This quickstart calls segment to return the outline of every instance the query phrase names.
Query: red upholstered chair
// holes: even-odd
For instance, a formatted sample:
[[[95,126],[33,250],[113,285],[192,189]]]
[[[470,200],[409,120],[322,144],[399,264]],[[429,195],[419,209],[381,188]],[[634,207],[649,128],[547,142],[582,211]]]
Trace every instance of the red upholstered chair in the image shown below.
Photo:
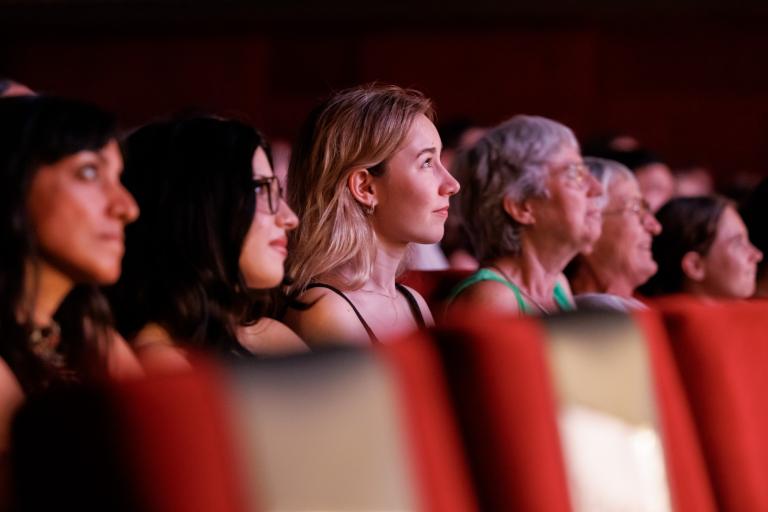
[[[563,512],[571,510],[556,418],[555,400],[542,344],[545,335],[539,322],[529,318],[507,318],[473,312],[463,315],[457,312],[447,324],[432,332],[438,344],[470,459],[482,510],[512,510],[546,512]]]
[[[677,370],[665,327],[659,314],[647,310],[633,314],[635,321],[643,332],[647,345],[655,389],[655,395],[664,450],[668,482],[673,509],[677,511],[689,511],[714,512],[717,508],[693,417],[680,376]]]
[[[422,271],[412,270],[405,273],[398,281],[416,290],[424,297],[433,313],[436,317],[440,315],[451,290],[462,280],[472,274],[472,271],[465,270],[447,269],[449,270],[427,271]]]
[[[141,381],[54,394],[28,402],[17,419],[12,444],[22,510],[65,509],[136,511],[195,511],[238,512],[280,509],[470,511],[477,509],[434,348],[415,336],[377,351],[344,350],[231,366],[205,364],[188,373],[154,377]]]
[[[653,305],[661,311],[673,353],[693,412],[719,509],[725,511],[768,510],[768,401],[768,303],[762,301],[715,304],[707,304],[691,299],[677,297],[654,301]]]
[[[428,332],[416,332],[391,343],[379,345],[376,350],[394,373],[408,439],[409,449],[418,487],[420,510],[435,512],[459,512],[477,510],[477,503],[471,483],[471,478],[459,431],[437,349],[432,343]]]

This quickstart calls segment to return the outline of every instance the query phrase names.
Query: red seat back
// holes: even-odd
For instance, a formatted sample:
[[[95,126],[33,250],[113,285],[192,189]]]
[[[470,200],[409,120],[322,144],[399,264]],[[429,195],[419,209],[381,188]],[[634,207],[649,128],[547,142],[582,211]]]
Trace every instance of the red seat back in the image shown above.
[[[533,319],[500,317],[476,313],[462,315],[458,311],[448,325],[435,331],[465,440],[483,510],[527,510],[545,512],[563,512],[571,510],[556,418],[555,400],[542,345],[544,334],[540,324]]]
[[[708,304],[685,298],[670,298],[653,302],[661,310],[669,336],[670,343],[695,419],[719,508],[727,511],[768,510],[768,400],[765,393],[768,388],[768,302]]]

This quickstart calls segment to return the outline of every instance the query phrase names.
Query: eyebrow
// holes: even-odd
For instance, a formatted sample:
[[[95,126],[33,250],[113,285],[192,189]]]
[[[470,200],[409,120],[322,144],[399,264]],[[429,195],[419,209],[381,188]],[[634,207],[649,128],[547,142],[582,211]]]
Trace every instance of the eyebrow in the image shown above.
[[[424,154],[427,153],[431,153],[436,154],[437,152],[437,148],[435,147],[430,147],[421,150],[417,153],[416,158],[418,158]]]

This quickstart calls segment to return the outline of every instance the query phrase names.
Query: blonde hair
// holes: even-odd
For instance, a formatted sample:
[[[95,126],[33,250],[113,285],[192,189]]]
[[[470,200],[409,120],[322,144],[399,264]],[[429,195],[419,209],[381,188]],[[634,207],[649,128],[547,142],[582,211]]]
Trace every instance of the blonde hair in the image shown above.
[[[433,121],[434,116],[431,101],[420,92],[391,85],[369,84],[348,89],[335,94],[312,112],[304,126],[294,149],[288,172],[288,201],[300,219],[299,227],[290,233],[290,248],[286,271],[293,281],[288,290],[289,294],[301,293],[318,275],[331,274],[336,282],[347,289],[359,289],[370,275],[375,257],[375,234],[362,205],[357,202],[347,187],[347,180],[353,169],[366,168],[374,177],[385,174],[387,161],[401,145],[416,117],[421,113]]]

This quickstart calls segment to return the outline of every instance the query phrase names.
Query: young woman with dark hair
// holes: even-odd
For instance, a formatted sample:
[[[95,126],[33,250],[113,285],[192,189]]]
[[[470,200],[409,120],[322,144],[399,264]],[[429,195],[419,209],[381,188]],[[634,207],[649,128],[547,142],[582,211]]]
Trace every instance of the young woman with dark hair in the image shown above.
[[[639,291],[648,296],[682,293],[714,298],[746,298],[751,296],[755,291],[757,263],[762,259],[762,253],[750,243],[746,227],[734,207],[725,199],[714,196],[676,198],[668,202],[658,211],[656,216],[663,230],[652,242],[653,257],[658,265],[658,272]]]
[[[296,349],[304,346],[294,333],[278,322],[262,319],[267,289],[280,285],[284,276],[283,264],[286,254],[286,232],[297,225],[296,217],[283,200],[280,186],[272,171],[267,143],[255,129],[236,121],[205,117],[150,124],[133,133],[125,142],[126,163],[125,182],[143,210],[142,218],[127,230],[127,250],[122,278],[110,292],[118,328],[133,344],[143,362],[152,365],[186,365],[186,346],[233,354],[259,353]]]
[[[91,377],[122,376],[141,373],[138,363],[122,339],[112,330],[109,308],[96,286],[115,282],[120,275],[123,252],[124,226],[137,218],[137,205],[121,183],[122,157],[116,140],[114,119],[94,106],[64,99],[28,96],[0,99],[0,273],[0,428],[5,429],[13,409],[24,396]],[[7,431],[0,432],[0,444],[5,442]]]

